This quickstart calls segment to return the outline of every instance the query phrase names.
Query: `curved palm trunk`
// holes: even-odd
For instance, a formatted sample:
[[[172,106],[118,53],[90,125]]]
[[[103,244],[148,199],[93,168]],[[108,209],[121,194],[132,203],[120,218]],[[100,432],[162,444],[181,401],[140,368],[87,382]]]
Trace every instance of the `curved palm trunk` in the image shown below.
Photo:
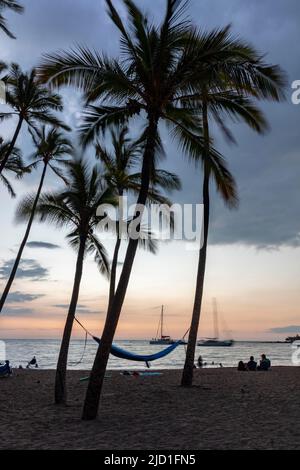
[[[119,199],[119,222],[116,223],[117,240],[115,245],[112,262],[110,279],[109,294],[108,311],[110,310],[115,292],[116,279],[116,275],[118,262],[119,252],[121,245],[122,240],[123,220],[123,203],[122,199],[123,195],[123,190],[119,189],[118,193]]]
[[[138,240],[130,238],[128,245],[124,263],[117,289],[114,296],[109,311],[108,309],[106,320],[101,339],[96,355],[91,373],[83,409],[82,419],[87,420],[95,419],[97,415],[104,377],[111,348],[127,289],[136,252],[138,245]],[[138,197],[137,204],[144,206],[146,204],[150,182],[150,170],[155,151],[157,129],[159,120],[157,116],[149,116],[148,133],[147,141],[143,157],[143,161],[140,192]]]
[[[69,347],[76,310],[79,294],[81,280],[82,276],[84,255],[85,253],[86,237],[81,237],[78,253],[72,294],[62,339],[56,371],[55,384],[55,403],[58,404],[65,403],[67,398],[66,389],[66,381],[67,363]]]
[[[29,221],[28,222],[27,228],[18,252],[15,262],[8,281],[5,288],[0,300],[0,314],[2,310],[14,280],[21,258],[28,239],[33,222],[35,214],[36,209],[43,186],[47,168],[47,163],[45,163],[44,166],[40,182],[34,203],[32,209]]]
[[[20,132],[23,123],[23,119],[20,115],[19,119],[18,124],[15,131],[13,138],[7,151],[5,155],[0,164],[0,174],[1,174],[6,165],[9,158],[13,150]]]
[[[115,292],[116,278],[116,273],[117,269],[119,252],[121,244],[121,237],[119,233],[119,223],[117,223],[117,237],[118,237],[115,245],[113,257],[112,262],[110,279],[109,294],[108,311],[110,310]]]
[[[196,284],[196,288],[194,302],[191,325],[188,341],[185,363],[182,376],[181,385],[188,387],[192,386],[195,354],[201,310],[205,275],[207,247],[209,225],[210,205],[209,185],[210,177],[210,171],[207,162],[210,150],[210,143],[207,106],[205,102],[203,105],[203,124],[205,143],[205,153],[203,189],[204,218],[203,223],[203,239],[201,240],[202,246],[200,249]]]

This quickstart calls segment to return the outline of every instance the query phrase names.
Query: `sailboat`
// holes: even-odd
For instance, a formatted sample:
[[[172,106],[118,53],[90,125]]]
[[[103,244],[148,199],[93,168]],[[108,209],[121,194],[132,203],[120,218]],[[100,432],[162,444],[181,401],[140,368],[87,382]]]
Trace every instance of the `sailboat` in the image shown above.
[[[220,341],[219,336],[218,315],[216,299],[213,299],[213,313],[214,329],[215,337],[211,338],[207,338],[198,342],[198,346],[211,347],[230,347],[234,344],[234,340],[231,339],[227,340],[221,340]]]
[[[160,318],[157,330],[156,337],[151,340],[150,343],[152,345],[171,345],[177,342],[177,341],[173,339],[168,335],[164,335],[163,329],[164,327],[164,306],[162,305],[161,309]],[[186,344],[182,339],[181,344]]]

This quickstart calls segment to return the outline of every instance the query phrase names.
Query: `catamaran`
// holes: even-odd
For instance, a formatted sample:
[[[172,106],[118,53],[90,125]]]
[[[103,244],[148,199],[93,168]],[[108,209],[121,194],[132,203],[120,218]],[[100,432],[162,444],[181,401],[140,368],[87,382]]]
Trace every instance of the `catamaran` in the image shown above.
[[[220,341],[219,336],[218,315],[216,299],[213,299],[213,314],[214,328],[214,332],[215,336],[212,338],[207,338],[198,342],[198,346],[213,347],[230,347],[234,344],[234,340],[232,339],[225,340],[221,340]]]

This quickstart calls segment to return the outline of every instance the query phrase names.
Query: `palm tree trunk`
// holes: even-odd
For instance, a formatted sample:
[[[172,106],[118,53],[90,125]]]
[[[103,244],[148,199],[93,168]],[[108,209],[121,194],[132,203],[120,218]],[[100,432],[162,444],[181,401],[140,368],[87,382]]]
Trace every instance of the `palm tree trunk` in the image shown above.
[[[117,240],[115,246],[114,251],[111,268],[110,283],[109,290],[109,294],[108,311],[110,310],[115,292],[116,277],[116,273],[117,269],[119,252],[121,244],[121,235],[119,232],[119,223],[117,223]]]
[[[85,253],[86,237],[82,236],[80,239],[80,243],[78,253],[74,281],[72,294],[62,339],[56,371],[55,386],[55,403],[58,404],[65,403],[67,398],[66,389],[66,381],[67,363],[69,347],[76,310],[79,294],[81,280],[82,276],[84,255]]]
[[[196,287],[194,302],[191,325],[188,341],[185,363],[182,376],[181,385],[187,387],[192,386],[196,345],[201,311],[205,274],[208,236],[210,208],[210,200],[209,189],[210,173],[208,160],[210,149],[210,143],[208,119],[207,104],[203,102],[203,126],[205,142],[204,168],[203,191],[204,216],[203,225],[203,238],[200,242],[204,244],[200,247],[199,255],[198,270],[197,274]]]
[[[17,126],[12,140],[7,151],[0,164],[0,175],[5,167],[10,156],[12,151],[13,151],[15,145],[22,126],[23,121],[23,117],[21,116],[19,116],[18,124]]]
[[[12,270],[10,276],[3,293],[0,300],[0,314],[2,310],[14,280],[20,261],[30,233],[35,214],[36,209],[43,186],[47,168],[47,163],[45,163],[44,166],[40,182],[37,193],[35,198],[27,228],[21,244]]]
[[[123,228],[123,199],[122,201],[123,195],[123,190],[119,188],[118,192],[119,200],[119,220],[116,224],[117,240],[115,245],[113,257],[112,262],[110,280],[109,294],[108,311],[110,310],[115,292],[116,278],[116,274],[118,262],[119,252],[122,240]]]
[[[127,289],[136,252],[138,245],[138,240],[130,238],[128,245],[124,263],[120,277],[117,289],[113,298],[110,309],[108,310],[106,320],[101,339],[96,355],[91,373],[83,409],[82,419],[87,420],[95,419],[97,415],[103,383],[108,360],[113,340],[117,326]],[[150,183],[151,167],[155,152],[157,131],[159,118],[150,114],[148,117],[148,123],[147,141],[143,157],[143,161],[140,192],[138,197],[137,204],[145,206],[147,199]],[[138,209],[136,216],[140,215]]]

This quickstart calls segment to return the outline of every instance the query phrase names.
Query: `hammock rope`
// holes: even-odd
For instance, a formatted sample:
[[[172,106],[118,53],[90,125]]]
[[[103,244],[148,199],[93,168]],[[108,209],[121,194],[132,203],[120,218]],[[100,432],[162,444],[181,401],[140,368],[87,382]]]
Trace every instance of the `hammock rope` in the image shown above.
[[[85,332],[84,348],[80,359],[78,360],[80,361],[72,362],[72,361],[68,363],[68,365],[73,367],[77,366],[81,364],[84,358],[87,346],[88,334],[89,333]]]

